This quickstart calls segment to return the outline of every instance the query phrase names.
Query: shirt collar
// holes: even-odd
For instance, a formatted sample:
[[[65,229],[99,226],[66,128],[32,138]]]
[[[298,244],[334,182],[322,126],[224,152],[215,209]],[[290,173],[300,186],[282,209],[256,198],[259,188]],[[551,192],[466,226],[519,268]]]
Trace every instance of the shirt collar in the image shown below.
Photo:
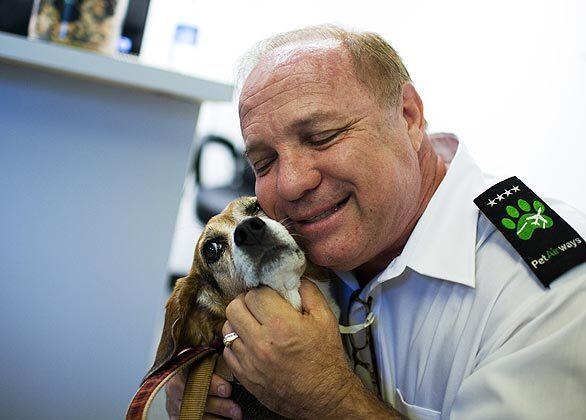
[[[475,287],[475,264],[476,230],[479,211],[472,201],[485,187],[485,182],[482,174],[465,147],[453,134],[451,138],[457,149],[446,174],[415,227],[401,254],[389,263],[386,269],[374,278],[365,289],[371,289],[376,285],[396,277],[402,273],[407,267],[423,275],[462,284],[471,287]],[[351,272],[335,272],[352,289],[358,288],[358,283]],[[440,153],[445,160],[449,161],[449,157],[443,149]]]

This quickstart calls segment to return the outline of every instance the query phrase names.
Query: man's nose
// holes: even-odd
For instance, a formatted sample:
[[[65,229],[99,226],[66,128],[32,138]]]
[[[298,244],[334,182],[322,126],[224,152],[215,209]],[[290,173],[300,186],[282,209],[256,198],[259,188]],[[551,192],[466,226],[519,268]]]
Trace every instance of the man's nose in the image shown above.
[[[234,232],[234,241],[237,246],[248,246],[261,244],[265,234],[266,228],[266,223],[258,217],[253,217],[244,220],[237,226]]]
[[[277,191],[280,197],[288,201],[294,201],[304,196],[306,192],[313,190],[321,183],[321,175],[319,171],[315,166],[312,160],[305,156],[289,156],[280,158],[277,181]]]

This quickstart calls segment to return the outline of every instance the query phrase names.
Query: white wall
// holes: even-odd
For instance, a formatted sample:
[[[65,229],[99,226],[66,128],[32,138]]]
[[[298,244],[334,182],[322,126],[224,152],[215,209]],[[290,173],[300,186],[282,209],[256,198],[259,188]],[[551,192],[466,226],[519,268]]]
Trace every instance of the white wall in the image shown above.
[[[484,1],[447,0],[441,1],[414,0],[407,2],[371,0],[351,1],[330,1],[298,0],[294,2],[252,0],[244,1],[215,0],[194,3],[192,16],[182,14],[180,19],[194,21],[201,29],[197,53],[201,60],[193,67],[193,73],[217,80],[232,81],[238,58],[255,42],[272,34],[307,25],[326,22],[342,24],[352,28],[379,32],[396,48],[404,59],[424,102],[430,131],[453,131],[464,141],[483,169],[493,173],[518,175],[540,195],[562,198],[584,211],[586,207],[584,164],[586,152],[584,141],[586,129],[586,27],[582,22],[586,12],[586,3],[579,0],[555,1],[504,0]],[[151,0],[152,8],[144,49],[144,59],[164,66],[176,16],[165,0]],[[212,106],[202,109],[200,124],[201,131],[213,131],[239,137],[236,116],[230,106]]]

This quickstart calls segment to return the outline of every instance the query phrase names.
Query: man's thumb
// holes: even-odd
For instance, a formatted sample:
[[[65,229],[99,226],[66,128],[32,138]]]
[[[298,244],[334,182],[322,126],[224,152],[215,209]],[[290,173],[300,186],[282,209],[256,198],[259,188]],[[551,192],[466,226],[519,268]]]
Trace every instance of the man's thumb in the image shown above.
[[[303,312],[311,313],[320,312],[329,307],[328,306],[327,301],[322,293],[315,283],[311,281],[306,279],[302,279],[299,291],[301,298]]]

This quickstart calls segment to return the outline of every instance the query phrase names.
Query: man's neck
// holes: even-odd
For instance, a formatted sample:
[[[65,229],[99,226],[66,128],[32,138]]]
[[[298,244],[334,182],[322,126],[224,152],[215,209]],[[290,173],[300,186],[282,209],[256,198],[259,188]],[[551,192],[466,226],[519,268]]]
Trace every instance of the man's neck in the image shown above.
[[[422,182],[417,206],[417,210],[399,238],[393,245],[385,250],[370,261],[354,269],[353,272],[357,279],[362,288],[375,276],[384,270],[393,259],[400,255],[419,219],[426,209],[428,204],[444,177],[447,171],[446,163],[443,160],[435,151],[432,146],[426,134],[418,153],[419,164],[421,172]]]

